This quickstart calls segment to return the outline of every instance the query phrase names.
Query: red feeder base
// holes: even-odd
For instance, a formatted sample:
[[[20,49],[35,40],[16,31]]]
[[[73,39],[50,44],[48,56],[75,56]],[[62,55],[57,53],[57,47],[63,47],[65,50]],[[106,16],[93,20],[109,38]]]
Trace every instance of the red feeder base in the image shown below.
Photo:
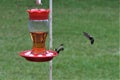
[[[27,50],[20,52],[20,56],[24,57],[26,60],[34,62],[44,62],[52,60],[53,58],[54,57],[58,55],[58,53],[54,51],[50,50],[49,50],[42,54],[31,54],[31,50]]]

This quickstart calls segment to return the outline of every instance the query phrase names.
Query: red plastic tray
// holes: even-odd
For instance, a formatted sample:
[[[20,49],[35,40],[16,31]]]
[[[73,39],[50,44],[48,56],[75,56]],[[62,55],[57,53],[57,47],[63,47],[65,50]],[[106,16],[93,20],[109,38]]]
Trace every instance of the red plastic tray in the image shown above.
[[[20,56],[24,57],[26,60],[34,62],[44,62],[49,61],[53,59],[53,57],[57,56],[59,54],[56,52],[51,50],[47,50],[45,53],[41,54],[33,54],[32,55],[31,50],[27,50],[20,52]]]

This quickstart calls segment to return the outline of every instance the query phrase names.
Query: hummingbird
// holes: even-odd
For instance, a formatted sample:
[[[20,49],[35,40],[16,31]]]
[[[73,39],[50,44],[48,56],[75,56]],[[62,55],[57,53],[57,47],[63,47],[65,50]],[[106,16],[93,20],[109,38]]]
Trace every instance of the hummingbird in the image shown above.
[[[86,32],[83,32],[84,36],[88,38],[90,40],[91,44],[94,44],[94,40],[93,36],[92,36]]]
[[[55,48],[55,50],[58,54],[59,52],[64,50],[64,44],[59,44],[61,45],[57,48]]]

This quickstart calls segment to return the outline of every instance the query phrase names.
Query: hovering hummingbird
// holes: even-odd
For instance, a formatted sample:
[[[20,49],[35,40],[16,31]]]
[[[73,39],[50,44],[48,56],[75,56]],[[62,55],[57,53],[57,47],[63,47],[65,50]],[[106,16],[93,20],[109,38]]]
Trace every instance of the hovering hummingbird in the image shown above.
[[[93,36],[89,35],[87,32],[83,32],[84,36],[88,38],[90,40],[91,44],[94,44],[94,40]]]
[[[59,44],[61,45],[57,48],[55,48],[55,50],[58,54],[59,52],[64,50],[64,45],[63,44]]]

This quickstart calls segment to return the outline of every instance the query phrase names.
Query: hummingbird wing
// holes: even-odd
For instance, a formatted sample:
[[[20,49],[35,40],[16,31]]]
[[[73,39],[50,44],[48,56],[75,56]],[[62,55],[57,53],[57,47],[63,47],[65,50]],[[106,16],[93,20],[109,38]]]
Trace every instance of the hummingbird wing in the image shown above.
[[[64,50],[64,45],[62,44],[61,43],[59,47],[54,50],[58,53],[59,53],[59,52]]]

